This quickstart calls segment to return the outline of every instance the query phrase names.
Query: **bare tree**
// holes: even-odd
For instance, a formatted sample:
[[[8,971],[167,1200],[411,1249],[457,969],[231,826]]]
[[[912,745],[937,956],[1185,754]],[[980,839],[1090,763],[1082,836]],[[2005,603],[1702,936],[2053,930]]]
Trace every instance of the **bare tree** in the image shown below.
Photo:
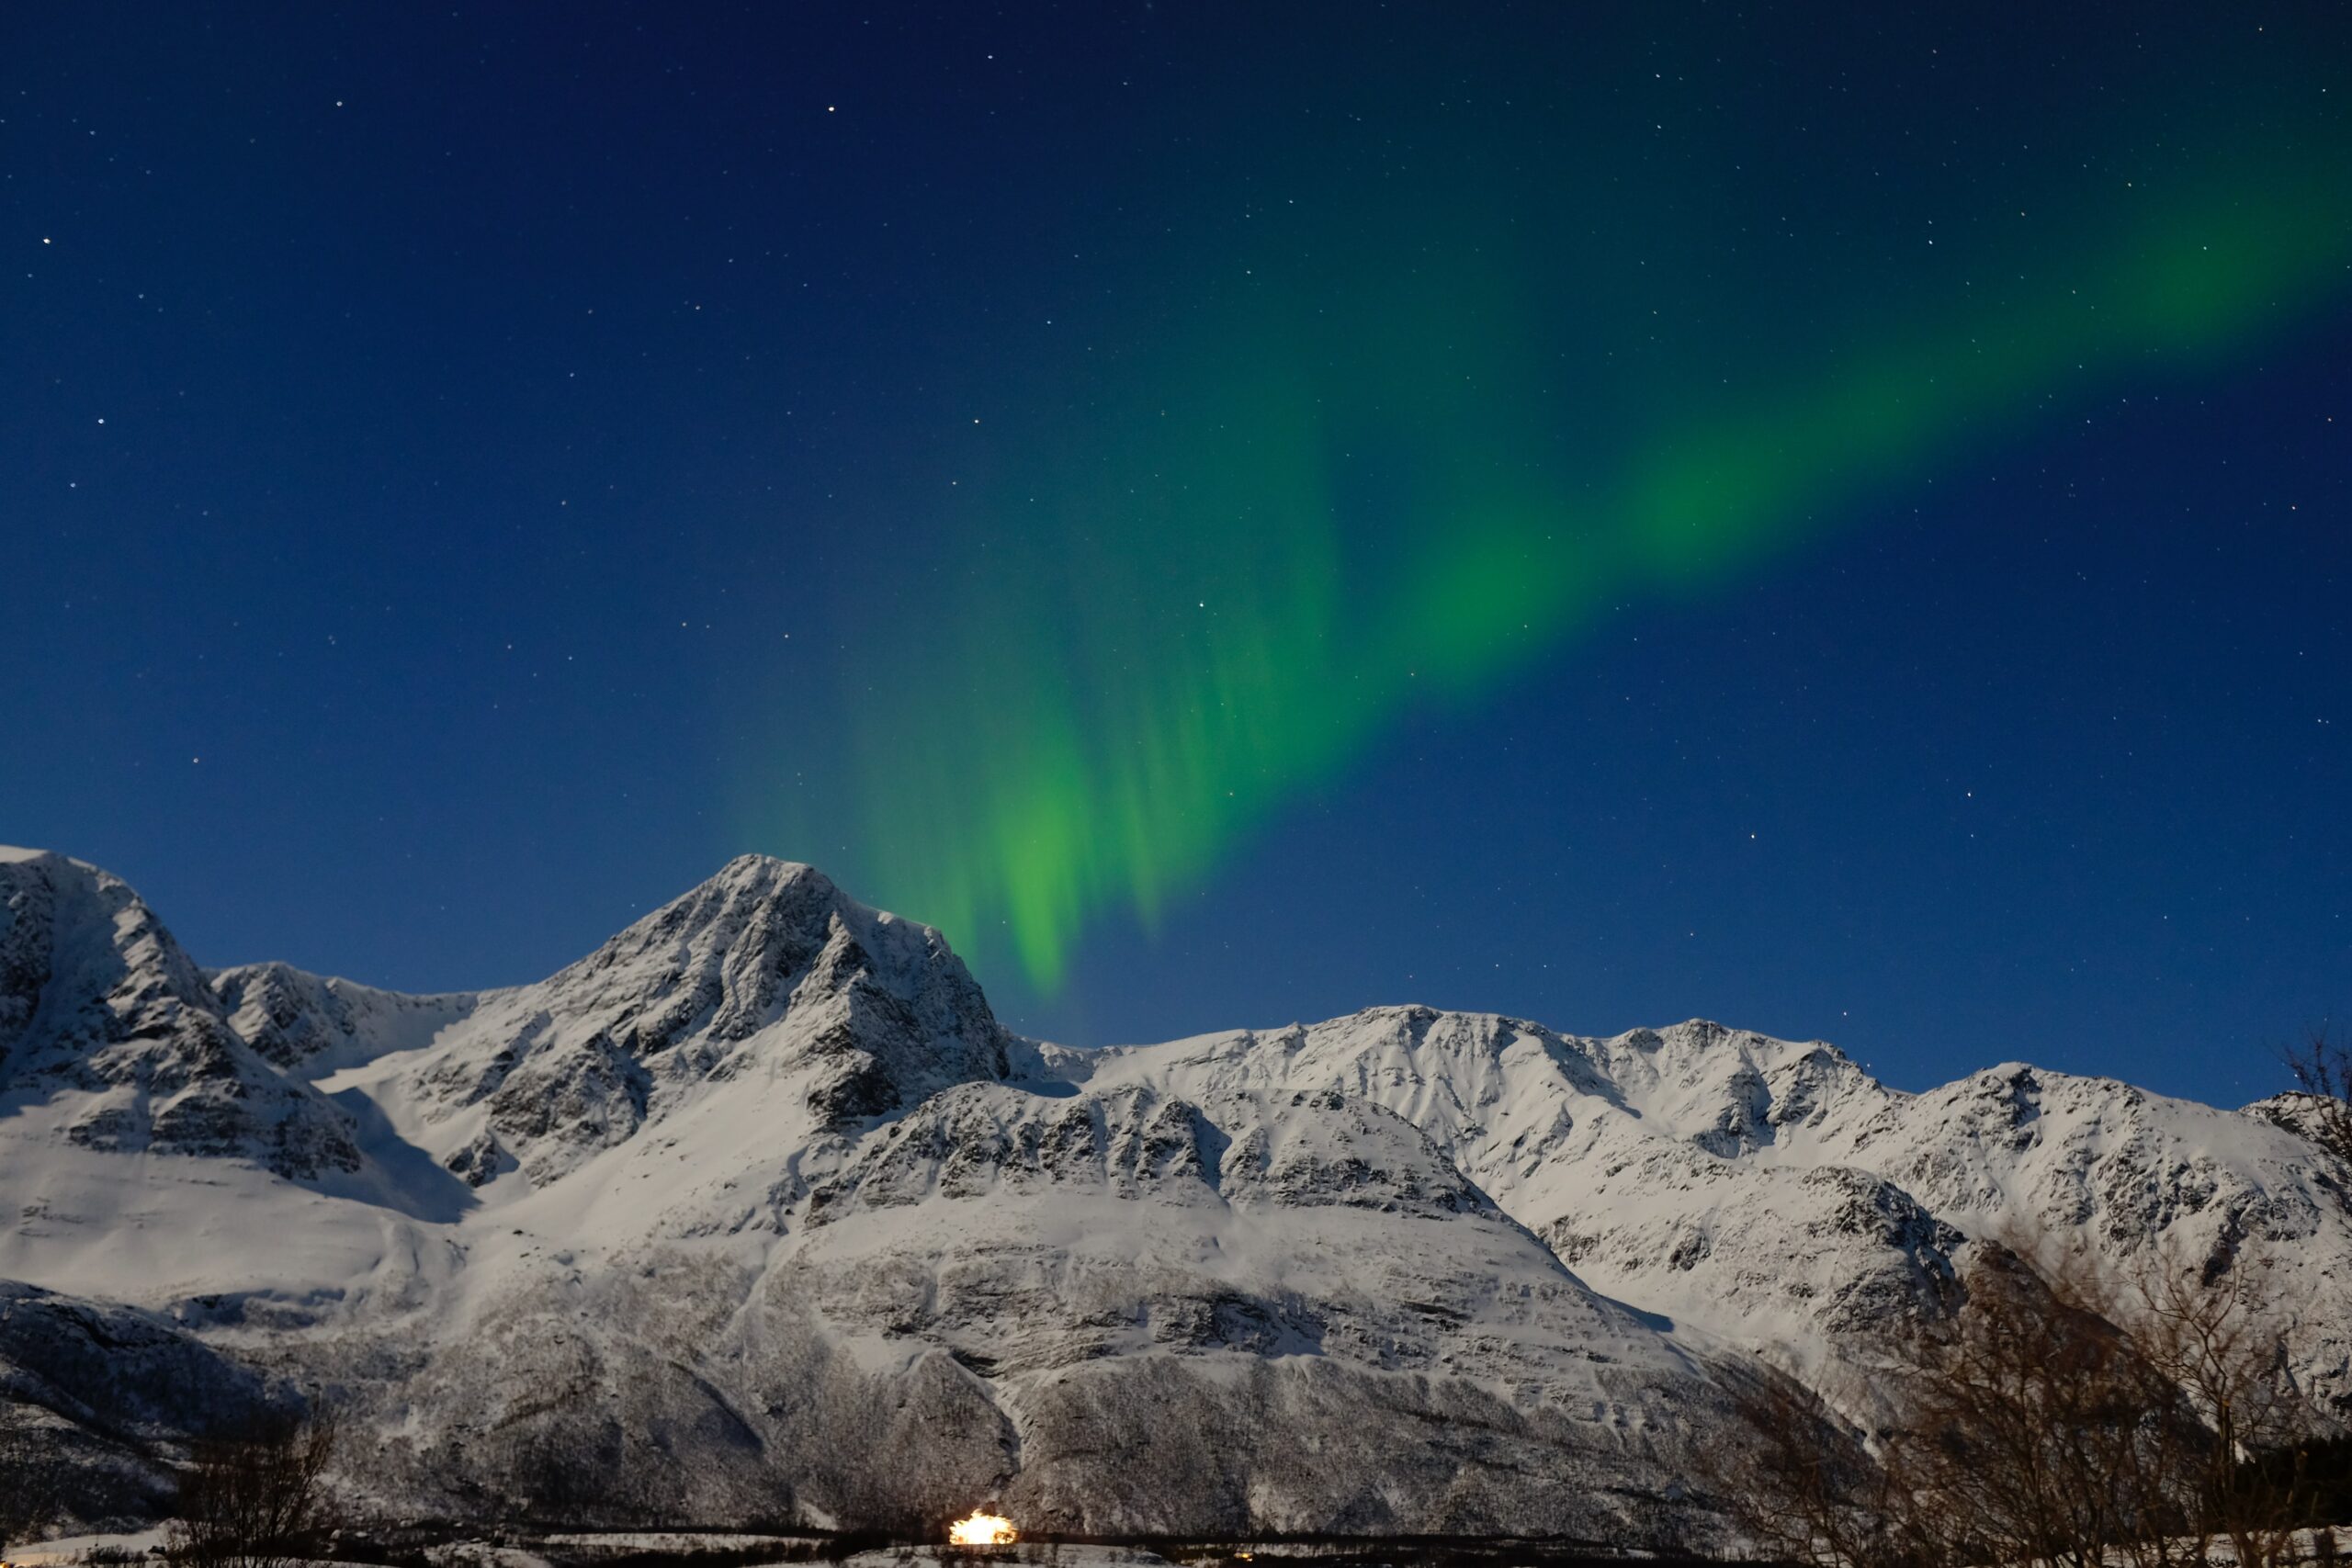
[[[2054,1286],[2009,1247],[1987,1246],[1966,1272],[1967,1301],[1948,1321],[1928,1325],[1898,1347],[1901,1421],[1884,1438],[1886,1459],[1918,1539],[1945,1542],[1971,1561],[2044,1561],[2072,1568],[2103,1568],[2111,1547],[2144,1568],[2162,1568],[2189,1521],[2183,1496],[2204,1444],[2201,1427],[2181,1394],[2124,1332],[2064,1280]]]
[[[2223,1257],[2194,1265],[2173,1249],[2147,1253],[2113,1314],[2125,1326],[2140,1354],[2181,1393],[2208,1432],[2189,1502],[2199,1539],[2226,1539],[2242,1568],[2263,1568],[2294,1560],[2292,1537],[2318,1498],[2306,1461],[2309,1446],[2323,1433],[2320,1416],[2292,1375],[2282,1337],[2263,1320],[2256,1264]]]
[[[166,1535],[169,1556],[194,1568],[286,1568],[314,1552],[310,1547],[329,1528],[324,1474],[337,1438],[333,1416],[321,1409],[306,1415],[274,1414],[261,1417],[236,1434],[200,1441],[181,1481],[177,1517]]]
[[[1878,1380],[1884,1424],[1865,1443],[1799,1388],[1768,1382],[1739,1394],[1734,1460],[1701,1463],[1737,1523],[1775,1557],[1824,1568],[1938,1568],[1964,1562],[2039,1562],[2059,1568],[2166,1568],[2208,1562],[2213,1542],[2225,1540],[2242,1568],[2280,1564],[2315,1498],[2302,1459],[2319,1419],[2290,1374],[2283,1343],[2260,1309],[2259,1270],[2241,1258],[2212,1269],[2159,1251],[2118,1280],[2078,1255],[2034,1267],[2023,1247],[1984,1243],[1963,1273],[1964,1301],[1951,1314],[1905,1324],[1885,1337]]]
[[[2329,1027],[2324,1023],[2311,1030],[2303,1045],[2286,1050],[2285,1060],[2300,1089],[2312,1099],[2310,1134],[2315,1142],[2348,1164],[2352,1164],[2352,1048],[2332,1038]]]
[[[1790,1377],[1764,1369],[1733,1390],[1733,1420],[1726,1428],[1702,1437],[1694,1457],[1696,1468],[1735,1524],[1772,1560],[1823,1568],[1877,1568],[1917,1560],[1905,1536],[1910,1512],[1894,1492],[1897,1475],[1869,1450],[1862,1433],[1838,1420],[1819,1397]]]

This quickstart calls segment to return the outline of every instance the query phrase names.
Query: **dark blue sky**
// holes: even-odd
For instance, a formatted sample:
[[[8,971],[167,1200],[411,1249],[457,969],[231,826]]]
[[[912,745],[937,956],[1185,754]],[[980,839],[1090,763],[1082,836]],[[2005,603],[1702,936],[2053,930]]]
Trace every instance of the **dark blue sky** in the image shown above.
[[[1555,245],[1567,220],[1518,220],[1574,169],[1671,242],[1658,268],[1769,401],[1772,368],[1823,323],[1955,320],[1897,234],[1973,196],[2104,221],[2080,170],[2179,146],[2341,146],[2352,46],[2334,8],[2205,12],[2144,31],[2130,7],[1984,17],[1674,8],[1587,35],[1552,6],[718,9],[171,6],[17,12],[0,21],[0,839],[65,850],[128,876],[205,963],[268,958],[420,990],[537,978],[747,848],[811,859],[873,897],[874,828],[844,807],[764,817],[768,794],[854,795],[850,738],[870,661],[923,637],[925,609],[899,587],[1020,522],[939,513],[933,479],[977,461],[965,412],[1017,403],[1032,452],[1115,425],[1039,414],[1082,364],[1090,400],[1141,399],[1150,355],[1094,346],[1182,336],[1196,272],[1276,189],[1316,188],[1334,122],[1363,141],[1330,183],[1364,189],[1435,144],[1494,175],[1449,221],[1455,243]],[[1087,1043],[1154,1038],[1410,999],[1514,1012],[1587,1032],[1703,1016],[1840,1043],[1907,1089],[2016,1056],[2233,1102],[2278,1087],[2272,1049],[2352,1000],[2352,274],[2193,361],[2134,359],[1948,442],[1702,591],[1623,593],[1503,679],[1389,713],[1377,731],[1229,838],[1151,931],[1100,912],[1053,994],[993,959],[982,977],[1016,1027]],[[1665,407],[1703,349],[1659,361],[1599,353],[1566,374],[1597,431]],[[1366,292],[1412,302],[1421,249],[1398,243],[1356,261]],[[1866,249],[1753,240],[1787,210]],[[1432,130],[1430,106],[1487,96],[1519,118]],[[1757,181],[1728,206],[1703,173],[1708,151]],[[2314,248],[2347,243],[2342,203],[2302,217]],[[1738,83],[1745,119],[1684,125]],[[2012,242],[1960,234],[1970,265],[2000,263]]]

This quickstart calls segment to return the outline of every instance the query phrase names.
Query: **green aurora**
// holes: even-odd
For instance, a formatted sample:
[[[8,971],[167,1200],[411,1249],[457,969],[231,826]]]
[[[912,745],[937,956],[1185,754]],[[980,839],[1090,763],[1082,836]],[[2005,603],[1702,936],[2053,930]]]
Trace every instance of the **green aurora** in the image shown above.
[[[1285,802],[1346,766],[1408,712],[1477,699],[1556,651],[1605,605],[1715,592],[1806,540],[1867,521],[1956,461],[2083,414],[2119,386],[2181,386],[2272,339],[2344,288],[2352,243],[2344,149],[2323,122],[2149,161],[2022,207],[2011,190],[1937,228],[1911,216],[1781,260],[1751,238],[1745,262],[1708,238],[1740,215],[1753,236],[1775,197],[1627,198],[1613,175],[1630,155],[1614,147],[1521,215],[1530,175],[1461,183],[1443,165],[1408,184],[1261,179],[1262,189],[1316,188],[1313,213],[1269,197],[1266,241],[1243,254],[1136,243],[1134,298],[1174,299],[1073,383],[1008,355],[1008,445],[958,484],[941,564],[873,609],[890,637],[852,650],[845,793],[812,818],[767,809],[768,839],[812,842],[816,822],[854,826],[859,884],[886,906],[942,926],[983,972],[1008,962],[1049,995],[1092,922],[1121,911],[1147,926]]]

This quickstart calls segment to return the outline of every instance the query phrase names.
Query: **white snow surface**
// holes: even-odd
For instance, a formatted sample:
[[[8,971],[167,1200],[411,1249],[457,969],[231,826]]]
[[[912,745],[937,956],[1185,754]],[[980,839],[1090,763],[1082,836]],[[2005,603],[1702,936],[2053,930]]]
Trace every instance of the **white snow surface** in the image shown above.
[[[2025,1224],[2107,1265],[2263,1268],[2309,1384],[2352,1416],[2352,1177],[2269,1107],[2226,1111],[2010,1064],[1915,1097],[1887,1089],[1835,1049],[1691,1022],[1597,1040],[1494,1015],[1383,1007],[1322,1023],[1090,1051],[1012,1037],[938,931],[858,905],[811,867],[747,856],[546,981],[481,994],[406,997],[268,964],[203,973],[120,880],[64,856],[6,850],[0,871],[0,1279],[150,1310],[231,1358],[343,1391],[367,1431],[366,1481],[388,1497],[463,1512],[468,1484],[519,1498],[580,1479],[709,1519],[786,1490],[808,1518],[846,1518],[1000,1498],[1024,1523],[1098,1529],[1472,1528],[1619,1531],[1672,1493],[1677,1434],[1714,1405],[1720,1368],[1753,1354],[1835,1391],[1854,1337],[1886,1315],[1947,1311],[1967,1247]]]

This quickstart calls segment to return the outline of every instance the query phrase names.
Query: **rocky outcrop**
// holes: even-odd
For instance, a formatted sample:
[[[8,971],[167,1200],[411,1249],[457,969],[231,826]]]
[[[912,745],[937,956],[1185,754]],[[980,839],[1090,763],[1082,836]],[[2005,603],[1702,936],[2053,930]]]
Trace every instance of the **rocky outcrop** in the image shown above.
[[[192,962],[144,903],[118,877],[61,855],[11,852],[0,861],[0,1069],[10,1092],[73,1106],[61,1135],[89,1149],[250,1160],[297,1180],[359,1169],[361,1158],[345,1118],[319,1095],[281,1075],[240,1036]]]
[[[283,963],[272,962],[222,969],[209,976],[209,987],[237,1033],[272,1066],[288,1072],[425,1046],[442,1031],[470,1014],[480,998],[469,993],[411,996],[305,973]]]
[[[1005,1076],[1008,1041],[975,981],[935,931],[858,906],[811,867],[744,856],[691,892],[635,923],[590,955],[542,982],[482,997],[412,1073],[410,1088],[427,1119],[468,1134],[442,1156],[479,1171],[481,1121],[502,1152],[535,1183],[553,1180],[718,1085],[747,1077],[795,1082],[812,1132],[837,1134],[912,1106],[952,1084]]]

